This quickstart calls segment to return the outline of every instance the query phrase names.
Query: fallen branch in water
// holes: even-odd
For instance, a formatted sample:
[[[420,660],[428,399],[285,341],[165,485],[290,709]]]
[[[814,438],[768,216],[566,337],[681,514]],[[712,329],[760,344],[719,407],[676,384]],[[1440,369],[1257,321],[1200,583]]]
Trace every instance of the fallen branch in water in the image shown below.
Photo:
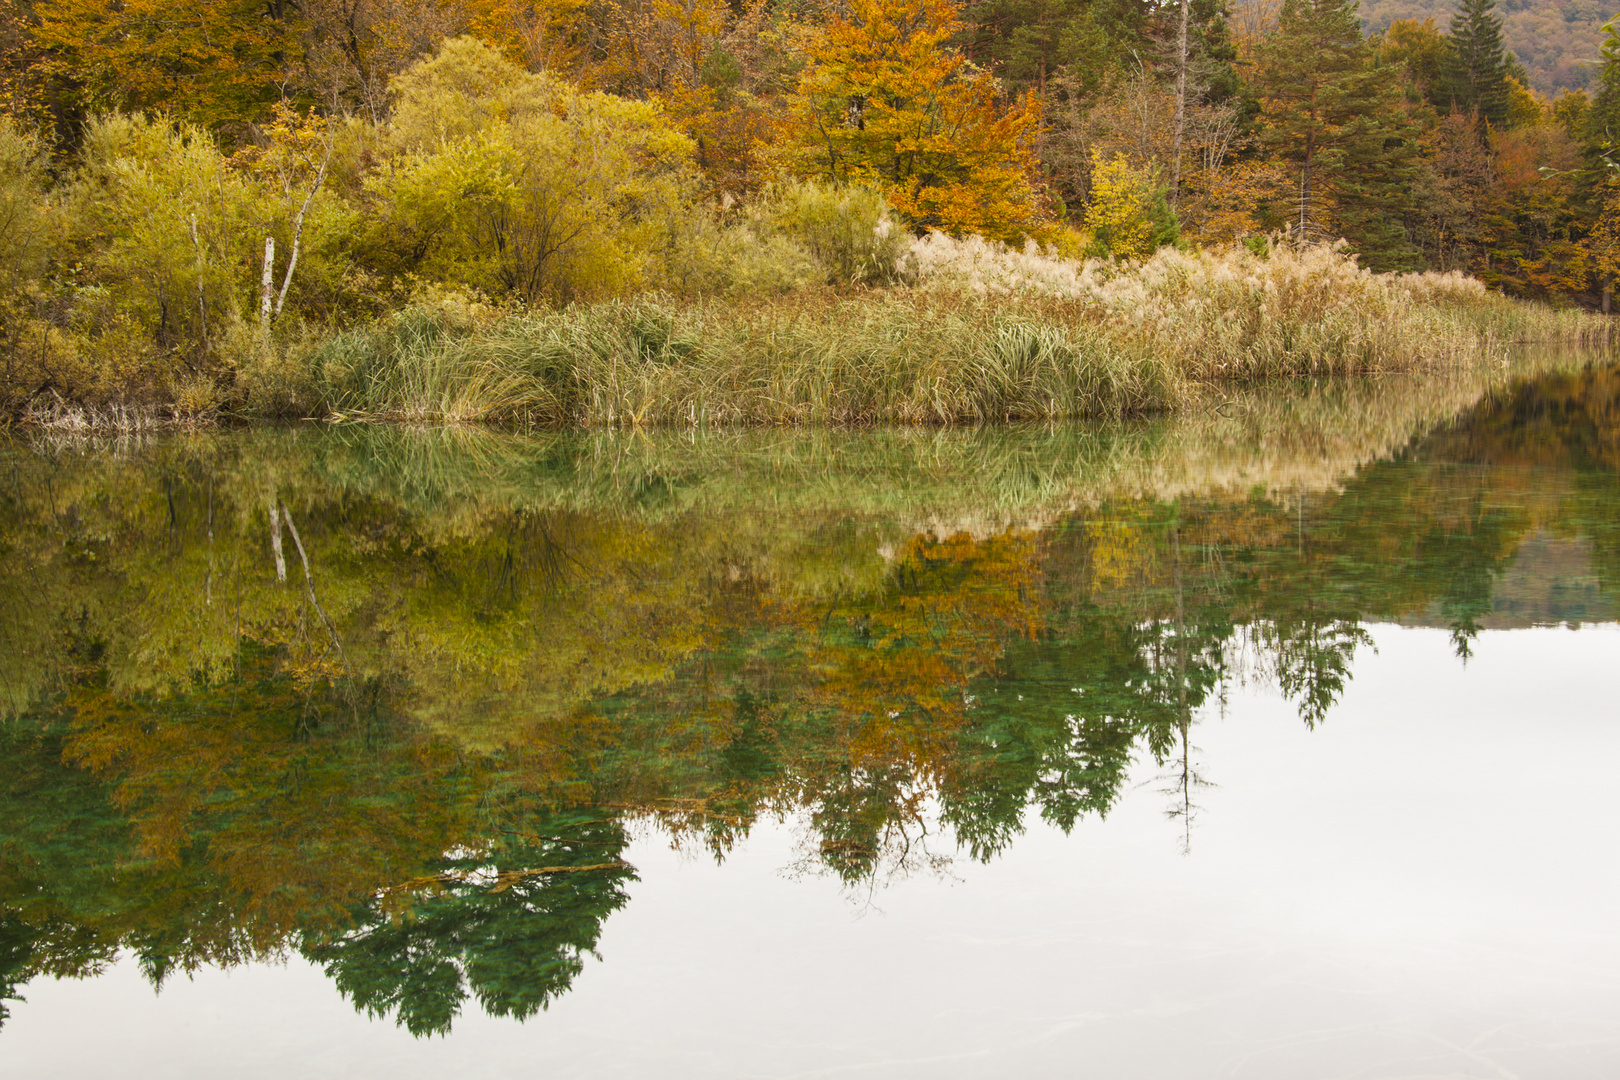
[[[618,859],[606,862],[575,866],[551,866],[499,872],[495,877],[493,886],[485,891],[490,894],[502,893],[525,878],[553,874],[576,873],[615,869],[633,869],[629,863]],[[472,883],[477,871],[445,871],[437,874],[414,878],[383,889],[380,894],[385,897],[432,888],[441,888]]]

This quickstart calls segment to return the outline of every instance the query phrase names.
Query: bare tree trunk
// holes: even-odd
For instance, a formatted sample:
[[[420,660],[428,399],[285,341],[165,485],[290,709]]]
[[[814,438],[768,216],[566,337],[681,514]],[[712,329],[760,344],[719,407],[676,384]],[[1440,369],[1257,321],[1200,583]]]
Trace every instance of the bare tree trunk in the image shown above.
[[[275,302],[274,315],[279,318],[298,260],[301,244],[301,234],[305,218],[312,202],[323,183],[331,157],[335,135],[331,129],[329,120],[327,143],[322,161],[315,178],[295,218],[292,247],[283,281]]]
[[[1168,200],[1172,209],[1177,208],[1180,192],[1182,154],[1186,117],[1186,103],[1189,50],[1188,43],[1189,15],[1189,0],[1181,0],[1180,5],[1177,49],[1176,90],[1171,171]]]
[[[1303,243],[1306,238],[1308,225],[1311,196],[1310,177],[1310,163],[1308,159],[1302,166],[1301,181],[1301,191],[1298,227],[1299,233],[1299,242]]]
[[[277,582],[286,582],[286,567],[282,542],[282,528],[279,508],[273,495],[269,502],[269,517],[271,537],[271,543],[276,571]]]
[[[189,218],[191,240],[193,245],[197,272],[197,300],[199,307],[200,331],[202,342],[206,349],[208,341],[208,329],[204,289],[204,260],[198,236],[196,214],[192,213]]]
[[[275,247],[273,236],[266,236],[261,282],[260,324],[262,329],[268,329],[271,316],[273,299],[275,294],[273,278],[274,253]]]
[[[334,624],[319,603],[314,588],[312,574],[308,557],[289,510],[283,504],[282,515],[300,557],[304,573],[308,600],[329,633],[351,685],[355,682],[353,672],[339,635]]]

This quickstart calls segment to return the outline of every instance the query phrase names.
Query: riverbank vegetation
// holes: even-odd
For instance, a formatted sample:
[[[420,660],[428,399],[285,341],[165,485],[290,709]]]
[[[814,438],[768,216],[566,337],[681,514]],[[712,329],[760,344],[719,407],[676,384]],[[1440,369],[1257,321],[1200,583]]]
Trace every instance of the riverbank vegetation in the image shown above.
[[[1471,361],[1525,341],[1606,341],[1607,325],[1571,304],[1608,296],[1611,187],[1602,116],[1620,76],[1605,67],[1599,95],[1542,100],[1518,80],[1488,3],[1467,0],[1448,34],[1402,23],[1368,40],[1337,0],[1293,0],[1252,33],[1235,35],[1220,4],[1105,14],[1076,3],[1064,15],[921,0],[816,8],[604,4],[602,10],[434,4],[431,10],[355,7],[345,38],[320,5],[245,27],[235,8],[207,9],[196,27],[142,22],[135,8],[97,15],[68,0],[30,6],[6,37],[0,140],[0,389],[11,417],[135,409],[181,415],[340,416],[601,425],[977,420],[1136,413],[1174,408],[1209,380],[1398,370],[1438,360]],[[1302,113],[1290,94],[1317,83],[1344,115]],[[1120,46],[1171,40],[1173,45],[1119,64]],[[1511,172],[1534,176],[1519,207]],[[193,33],[209,47],[165,53]]]

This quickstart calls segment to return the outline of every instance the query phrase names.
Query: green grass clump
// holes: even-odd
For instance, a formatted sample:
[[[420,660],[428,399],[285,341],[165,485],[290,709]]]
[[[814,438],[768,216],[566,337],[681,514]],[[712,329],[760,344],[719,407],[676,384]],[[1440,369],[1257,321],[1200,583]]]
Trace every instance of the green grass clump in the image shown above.
[[[511,316],[483,327],[457,328],[426,309],[413,309],[377,327],[341,335],[311,356],[317,382],[334,412],[404,419],[488,419],[591,426],[729,423],[943,423],[1075,416],[1116,416],[1169,409],[1177,402],[1181,384],[1168,364],[1127,354],[1083,321],[1065,321],[1037,311],[1004,310],[1004,305],[902,292],[846,297],[815,291],[754,303],[711,301],[683,305],[652,298],[572,306],[553,312]]]

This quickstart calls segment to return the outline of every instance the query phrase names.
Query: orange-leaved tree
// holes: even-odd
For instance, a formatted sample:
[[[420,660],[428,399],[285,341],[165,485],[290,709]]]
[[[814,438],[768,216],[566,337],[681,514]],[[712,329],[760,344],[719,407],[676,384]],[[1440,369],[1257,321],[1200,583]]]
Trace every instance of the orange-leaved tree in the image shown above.
[[[800,83],[798,168],[807,175],[880,187],[895,207],[921,225],[954,233],[971,232],[1011,241],[1042,234],[1050,223],[1038,178],[1033,143],[1041,123],[1041,108],[1033,92],[1004,102],[994,76],[972,65],[951,43],[962,28],[960,5],[952,0],[851,0],[846,13],[832,17],[808,49],[810,64]]]

